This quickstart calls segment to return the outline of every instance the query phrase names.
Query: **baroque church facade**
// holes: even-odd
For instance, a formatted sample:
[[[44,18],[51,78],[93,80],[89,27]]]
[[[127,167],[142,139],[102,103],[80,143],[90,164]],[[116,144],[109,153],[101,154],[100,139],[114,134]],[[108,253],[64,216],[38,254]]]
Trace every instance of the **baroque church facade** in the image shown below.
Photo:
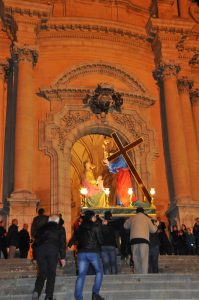
[[[144,141],[131,151],[131,159],[147,188],[156,187],[155,203],[157,214],[173,223],[193,225],[195,217],[199,217],[199,34],[199,7],[197,1],[183,0],[124,0],[120,1],[60,0],[0,0],[0,23],[0,142],[0,204],[1,214],[7,216],[9,221],[16,216],[21,224],[25,222],[30,223],[38,206],[45,208],[47,213],[62,213],[68,232],[79,213],[81,204],[80,193],[83,162],[88,158],[96,167],[96,176],[104,173],[103,156],[103,144],[105,139],[111,140],[111,134],[116,131],[124,145],[142,137]],[[97,87],[108,87],[124,100],[120,111],[114,110],[105,112],[92,110],[89,105],[84,105],[83,100],[88,94],[93,94]],[[136,198],[141,200],[143,195],[135,183]],[[115,205],[113,196],[111,204]]]

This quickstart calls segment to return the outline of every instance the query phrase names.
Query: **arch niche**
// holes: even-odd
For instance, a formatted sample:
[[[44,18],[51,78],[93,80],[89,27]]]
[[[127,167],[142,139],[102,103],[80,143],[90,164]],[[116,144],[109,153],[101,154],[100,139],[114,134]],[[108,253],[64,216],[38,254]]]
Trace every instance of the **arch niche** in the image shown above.
[[[136,146],[132,152],[132,158],[146,185],[150,185],[152,169],[152,158],[158,154],[155,145],[154,131],[150,128],[148,128],[147,123],[140,113],[139,106],[150,107],[155,101],[142,85],[131,75],[113,66],[107,65],[94,64],[92,69],[92,65],[79,66],[75,69],[65,73],[49,88],[40,89],[40,94],[51,102],[51,111],[47,116],[46,121],[40,121],[39,132],[39,144],[40,148],[45,154],[50,156],[51,166],[51,183],[50,181],[51,195],[50,204],[51,212],[62,212],[66,223],[67,230],[70,234],[72,219],[79,209],[80,203],[79,199],[72,200],[72,194],[70,168],[72,159],[71,152],[73,145],[80,139],[85,136],[93,134],[99,134],[105,136],[110,136],[112,132],[117,132],[121,138],[124,144],[132,141],[141,136],[144,138],[145,142],[138,146]],[[94,73],[96,74],[95,78],[101,78],[101,83],[105,79],[107,83],[114,84],[115,91],[123,93],[124,103],[124,107],[129,106],[120,113],[108,113],[105,117],[101,117],[92,113],[89,108],[84,108],[82,104],[82,99],[86,92],[91,89],[91,80],[89,87],[83,86],[79,82],[87,82],[84,77],[91,75],[92,78]],[[93,83],[93,90],[96,86],[95,80]],[[70,78],[69,74],[72,74]]]

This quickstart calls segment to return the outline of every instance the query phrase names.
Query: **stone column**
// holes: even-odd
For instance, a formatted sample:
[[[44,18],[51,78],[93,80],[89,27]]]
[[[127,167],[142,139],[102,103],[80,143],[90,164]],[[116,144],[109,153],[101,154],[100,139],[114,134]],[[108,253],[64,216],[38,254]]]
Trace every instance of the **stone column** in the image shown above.
[[[190,182],[191,188],[192,198],[194,201],[199,203],[199,190],[198,186],[199,174],[199,156],[196,137],[195,131],[192,111],[191,107],[191,103],[189,93],[189,91],[192,85],[192,83],[187,77],[183,77],[178,80],[178,87],[182,111],[182,116],[183,120],[185,137],[189,168],[190,178]]]
[[[164,92],[165,104],[166,117],[168,136],[168,140],[172,173],[173,182],[174,186],[174,201],[173,205],[179,205],[183,204],[190,203],[191,199],[190,179],[189,175],[188,160],[184,133],[182,115],[178,92],[176,75],[179,70],[179,66],[172,64],[160,64],[155,74],[158,78],[162,80]]]
[[[192,108],[194,123],[196,134],[198,149],[199,152],[199,89],[197,89],[193,91],[192,90],[191,95]]]
[[[33,119],[34,116],[33,109],[32,69],[37,59],[37,53],[35,49],[24,47],[20,47],[16,45],[13,49],[13,58],[18,64],[18,75],[17,93],[16,116],[15,143],[15,155],[14,178],[14,190],[9,200],[10,204],[10,218],[12,215],[12,211],[15,216],[18,212],[21,222],[27,221],[27,213],[34,216],[37,202],[36,197],[32,190],[33,155],[33,140],[34,136]],[[23,211],[23,216],[19,214]],[[34,209],[34,213],[30,210]]]
[[[188,0],[178,0],[178,4],[180,17],[184,18],[188,18]]]
[[[2,206],[2,201],[3,183],[3,170],[4,152],[4,144],[5,126],[5,83],[5,76],[6,70],[8,67],[8,65],[5,60],[0,60],[0,209]]]

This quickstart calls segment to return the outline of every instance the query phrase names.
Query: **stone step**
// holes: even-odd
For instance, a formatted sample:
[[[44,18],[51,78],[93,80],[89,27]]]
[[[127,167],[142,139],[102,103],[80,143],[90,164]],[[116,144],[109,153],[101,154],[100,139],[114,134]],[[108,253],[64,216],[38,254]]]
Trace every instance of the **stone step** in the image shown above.
[[[150,299],[168,299],[172,300],[177,299],[199,299],[199,277],[196,275],[185,275],[181,274],[177,276],[174,274],[158,274],[136,275],[125,275],[120,274],[116,275],[104,275],[101,293],[105,298],[107,300],[119,300],[123,299],[127,300]],[[17,279],[4,279],[0,280],[0,300],[13,299],[30,300],[35,281],[35,278],[19,278]],[[73,297],[76,276],[64,276],[56,278],[55,291],[55,296],[57,300],[74,300],[74,295]],[[87,300],[91,299],[91,291],[94,280],[94,276],[87,276],[84,289],[84,299]],[[45,297],[42,294],[41,300]]]

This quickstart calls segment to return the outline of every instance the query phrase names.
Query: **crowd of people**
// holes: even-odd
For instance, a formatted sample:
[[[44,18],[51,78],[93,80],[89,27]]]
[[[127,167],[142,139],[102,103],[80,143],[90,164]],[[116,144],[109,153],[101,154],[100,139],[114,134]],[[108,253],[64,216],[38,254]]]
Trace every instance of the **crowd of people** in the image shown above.
[[[33,293],[32,300],[38,300],[46,279],[46,300],[52,300],[53,296],[56,273],[56,268],[59,261],[61,266],[65,266],[65,259],[67,246],[74,249],[77,271],[77,277],[75,289],[75,300],[83,300],[83,288],[86,275],[91,274],[95,274],[95,280],[92,291],[92,300],[103,300],[104,298],[99,294],[104,274],[118,274],[118,268],[117,262],[120,255],[122,260],[130,257],[130,264],[133,268],[134,273],[158,273],[158,255],[199,255],[199,218],[196,219],[193,229],[188,228],[183,223],[180,229],[175,224],[168,231],[165,224],[160,218],[149,218],[145,213],[143,207],[138,207],[136,211],[136,215],[127,219],[121,218],[113,218],[110,211],[106,211],[103,216],[96,215],[93,210],[88,210],[75,221],[73,228],[74,232],[70,240],[66,244],[66,233],[63,220],[61,214],[57,215],[46,216],[43,208],[38,209],[38,216],[34,217],[29,234],[28,228],[28,224],[24,224],[22,229],[18,231],[18,220],[14,219],[6,232],[5,220],[0,219],[0,251],[5,259],[15,258],[17,249],[19,249],[18,253],[18,257],[27,259],[31,244],[32,253],[31,251],[32,259],[36,260],[39,270]]]

